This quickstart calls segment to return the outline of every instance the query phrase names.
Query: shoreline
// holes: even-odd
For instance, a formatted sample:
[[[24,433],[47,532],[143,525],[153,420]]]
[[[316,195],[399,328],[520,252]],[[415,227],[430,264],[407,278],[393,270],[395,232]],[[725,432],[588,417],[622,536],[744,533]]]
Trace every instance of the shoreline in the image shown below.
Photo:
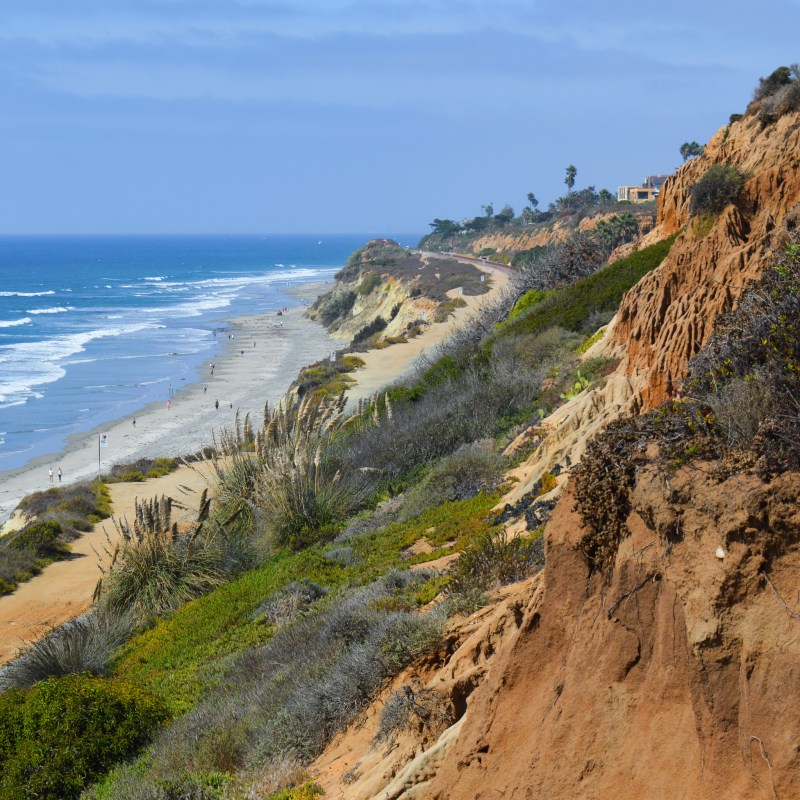
[[[63,486],[96,477],[98,473],[98,437],[102,432],[108,435],[109,447],[100,451],[101,473],[116,464],[133,462],[139,458],[174,457],[192,455],[211,443],[211,432],[233,426],[235,412],[260,419],[265,402],[275,403],[280,400],[303,366],[323,357],[338,345],[322,326],[304,317],[305,301],[311,302],[326,289],[327,282],[316,280],[294,285],[284,291],[296,300],[287,313],[277,317],[275,312],[229,318],[219,333],[218,354],[202,363],[199,381],[179,386],[173,395],[168,409],[165,401],[152,402],[135,412],[70,436],[63,451],[36,457],[23,467],[0,473],[0,525],[5,525],[23,496],[58,485],[58,481],[50,482],[47,470],[63,469]],[[211,363],[216,365],[212,376]]]
[[[143,455],[152,457],[197,452],[203,419],[218,429],[233,423],[234,412],[229,407],[214,410],[212,390],[228,385],[230,381],[240,380],[238,399],[233,406],[257,415],[258,425],[265,401],[279,402],[302,367],[342,347],[321,325],[303,317],[303,300],[310,300],[326,289],[324,284],[317,282],[297,285],[290,290],[299,303],[281,318],[269,314],[231,319],[229,331],[236,339],[226,339],[225,354],[216,360],[215,380],[190,384],[175,395],[175,407],[169,411],[160,403],[152,404],[137,415],[137,434],[147,418],[153,420],[153,429],[158,433],[121,462]],[[112,520],[105,520],[72,543],[73,558],[47,565],[41,574],[20,585],[16,591],[0,598],[0,666],[14,658],[18,649],[40,638],[52,628],[86,612],[91,607],[93,591],[100,573],[98,566],[107,556],[108,539],[114,536]],[[473,308],[502,289],[508,279],[502,272],[486,268],[494,278],[489,295],[465,298],[468,304],[442,323],[438,323],[405,345],[397,344],[386,350],[372,350],[365,354],[366,367],[354,373],[358,382],[348,392],[350,404],[410,372],[421,354],[429,353],[468,317]],[[109,486],[115,518],[132,516],[136,498],[167,494],[194,506],[194,496],[203,491],[213,471],[206,462],[182,466],[165,476],[138,483],[114,483]],[[272,344],[283,343],[288,352],[275,349],[279,362],[269,377],[253,372],[254,354],[266,353],[267,348],[257,336],[259,332]],[[176,412],[186,412],[182,430],[191,437],[191,447],[180,444],[176,434],[171,448],[165,439],[166,425],[177,418]],[[27,483],[18,487],[22,495],[48,485],[46,463],[22,471],[19,479],[35,470],[40,485],[33,488]],[[105,428],[110,436],[132,436],[132,414]],[[80,435],[89,438],[93,465],[90,471],[96,475],[96,431]],[[190,419],[186,409],[199,401],[199,412]],[[85,442],[76,452],[86,452]],[[203,385],[209,386],[209,392],[203,394]]]

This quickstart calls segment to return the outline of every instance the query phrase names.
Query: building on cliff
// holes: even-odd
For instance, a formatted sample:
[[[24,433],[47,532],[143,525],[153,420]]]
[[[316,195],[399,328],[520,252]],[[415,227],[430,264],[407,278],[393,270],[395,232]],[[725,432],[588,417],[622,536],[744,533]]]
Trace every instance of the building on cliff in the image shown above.
[[[640,203],[655,200],[661,187],[670,175],[651,175],[646,177],[640,186],[619,186],[617,192],[617,200],[635,203]]]

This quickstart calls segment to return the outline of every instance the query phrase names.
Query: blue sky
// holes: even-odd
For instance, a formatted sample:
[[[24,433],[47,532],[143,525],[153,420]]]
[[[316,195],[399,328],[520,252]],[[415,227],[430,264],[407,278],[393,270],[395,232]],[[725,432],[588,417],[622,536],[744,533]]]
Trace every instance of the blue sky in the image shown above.
[[[636,183],[649,173],[671,171],[680,161],[677,148],[686,140],[706,141],[733,113],[743,111],[758,77],[800,58],[795,32],[800,29],[800,0],[647,3],[638,0],[274,0],[3,0],[0,9],[0,233],[423,232],[432,218],[474,216],[487,201],[520,209],[532,190],[544,206],[562,191],[565,165],[577,165],[579,186]]]

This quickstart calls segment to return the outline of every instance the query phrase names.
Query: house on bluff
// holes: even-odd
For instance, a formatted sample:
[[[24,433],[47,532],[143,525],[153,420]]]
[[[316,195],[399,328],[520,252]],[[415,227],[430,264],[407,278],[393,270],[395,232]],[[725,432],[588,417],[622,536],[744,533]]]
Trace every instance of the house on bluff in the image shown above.
[[[617,201],[627,201],[633,203],[641,203],[655,200],[661,187],[670,175],[652,175],[646,177],[640,186],[619,186],[617,192]]]

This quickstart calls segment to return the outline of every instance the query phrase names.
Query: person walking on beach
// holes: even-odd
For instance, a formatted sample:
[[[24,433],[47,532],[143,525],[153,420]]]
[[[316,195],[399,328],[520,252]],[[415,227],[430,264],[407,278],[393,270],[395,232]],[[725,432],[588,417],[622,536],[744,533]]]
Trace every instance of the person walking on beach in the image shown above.
[[[168,400],[167,403],[167,409],[170,410],[171,408],[171,400]]]
[[[52,468],[49,468],[48,471],[49,480],[52,484],[53,480],[53,472]]]
[[[215,400],[215,409],[218,410],[219,408],[219,401],[217,400]]]
[[[208,393],[207,392],[207,387],[205,384],[203,388],[204,394]]]
[[[58,482],[60,483],[62,479],[62,470],[59,466],[57,473],[58,478]]]
[[[136,425],[136,421],[135,416],[132,421],[132,422],[134,429]]]

